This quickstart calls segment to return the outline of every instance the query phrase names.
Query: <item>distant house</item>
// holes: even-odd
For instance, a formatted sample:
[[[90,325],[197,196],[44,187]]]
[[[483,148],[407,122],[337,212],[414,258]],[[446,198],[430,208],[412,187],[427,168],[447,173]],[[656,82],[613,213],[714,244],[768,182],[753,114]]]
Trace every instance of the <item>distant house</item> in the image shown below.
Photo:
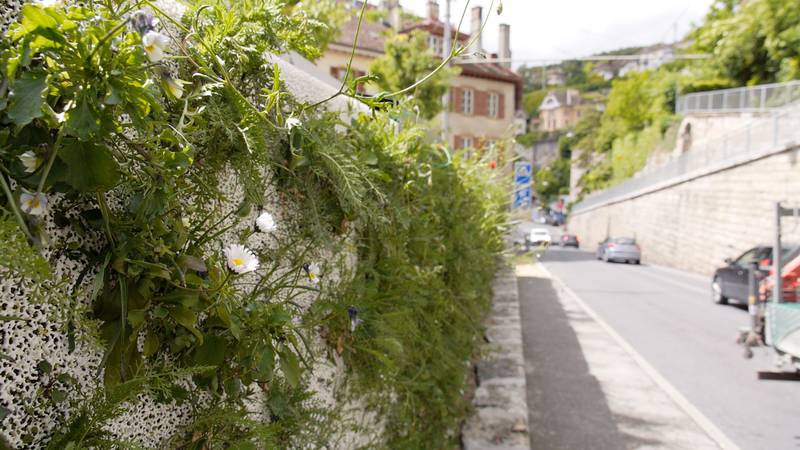
[[[582,113],[582,109],[583,102],[579,91],[572,89],[551,91],[546,95],[539,108],[539,129],[543,131],[554,131],[572,127],[580,120]]]
[[[522,77],[512,71],[510,62],[494,63],[473,63],[457,62],[453,64],[460,68],[460,74],[452,78],[450,92],[449,139],[454,149],[490,146],[495,142],[524,132],[524,114],[520,112],[523,84]],[[368,5],[368,8],[383,8],[390,19],[385,23],[363,22],[352,67],[356,75],[367,73],[373,60],[383,55],[385,38],[392,28],[399,33],[410,33],[417,29],[428,33],[428,45],[436,55],[444,57],[444,24],[439,15],[439,3],[434,0],[428,0],[428,17],[400,23],[399,2],[391,0],[382,0],[379,6]],[[316,64],[339,79],[344,75],[352,47],[357,25],[356,9],[351,7],[352,15],[350,20],[343,26],[339,35]],[[497,57],[507,60],[511,59],[510,40],[510,27],[506,24],[499,24],[498,48]],[[476,6],[471,9],[471,32],[479,31],[483,18],[483,9]],[[472,35],[462,32],[456,33],[453,25],[451,31],[453,40],[465,46],[470,40]],[[486,53],[482,47],[482,37],[478,35],[470,51],[477,53]],[[434,126],[441,124],[441,114],[434,121]],[[374,87],[366,88],[367,93],[373,93]]]
[[[657,44],[652,46],[646,47],[640,50],[638,54],[639,56],[638,60],[627,61],[619,71],[619,75],[623,76],[631,72],[657,69],[658,67],[674,60],[676,53],[676,47],[672,44]]]
[[[615,76],[615,69],[611,63],[601,63],[603,64],[598,64],[593,67],[591,71],[592,74],[602,77],[606,81],[613,79]]]
[[[546,84],[549,86],[562,86],[566,84],[566,77],[564,72],[560,66],[555,66],[550,68],[546,72]]]

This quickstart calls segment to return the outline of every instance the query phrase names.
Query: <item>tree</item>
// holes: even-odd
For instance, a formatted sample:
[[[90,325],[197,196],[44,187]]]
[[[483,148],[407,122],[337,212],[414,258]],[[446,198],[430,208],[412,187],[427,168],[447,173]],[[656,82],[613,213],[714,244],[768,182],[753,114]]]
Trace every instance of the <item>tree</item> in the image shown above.
[[[534,188],[541,203],[548,203],[560,195],[569,194],[571,163],[569,159],[563,158],[558,158],[549,165],[539,170],[536,174]]]
[[[380,89],[387,91],[396,91],[412,85],[431,72],[441,63],[441,59],[430,50],[427,43],[427,33],[415,31],[410,34],[397,34],[392,36],[385,42],[385,54],[374,61],[369,69],[376,78],[376,83]],[[415,88],[411,94],[410,100],[414,105],[419,107],[420,115],[427,119],[432,118],[442,110],[441,98],[449,87],[449,79],[458,72],[456,68],[443,68],[430,79]]]
[[[316,41],[319,46],[314,53],[317,58],[322,55],[330,42],[332,42],[341,28],[348,18],[348,13],[343,4],[335,0],[290,0],[287,4],[287,14],[302,15],[308,19],[305,23],[310,24],[309,29],[303,30],[293,30],[297,33],[310,33],[316,37]]]
[[[527,115],[531,117],[538,116],[539,112],[539,108],[542,102],[547,94],[548,90],[533,90],[535,91],[528,92],[523,95],[523,108]]]
[[[765,83],[790,80],[800,77],[800,0],[753,0],[746,2],[731,0],[720,0],[713,5],[711,11],[707,14],[705,23],[693,33],[696,51],[711,54],[713,58],[707,63],[718,75],[732,80],[739,85]]]

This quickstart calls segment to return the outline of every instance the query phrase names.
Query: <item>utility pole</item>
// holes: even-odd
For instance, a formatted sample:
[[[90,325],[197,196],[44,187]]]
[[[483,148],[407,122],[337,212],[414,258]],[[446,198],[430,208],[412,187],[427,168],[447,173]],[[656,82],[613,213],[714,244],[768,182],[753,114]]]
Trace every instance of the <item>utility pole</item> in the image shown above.
[[[451,0],[445,0],[443,48],[443,58],[449,57],[452,47],[452,41],[450,20],[451,8]],[[442,138],[448,146],[450,144],[449,129],[450,90],[449,85],[442,98],[443,107],[442,118]],[[448,61],[448,66],[451,66]]]

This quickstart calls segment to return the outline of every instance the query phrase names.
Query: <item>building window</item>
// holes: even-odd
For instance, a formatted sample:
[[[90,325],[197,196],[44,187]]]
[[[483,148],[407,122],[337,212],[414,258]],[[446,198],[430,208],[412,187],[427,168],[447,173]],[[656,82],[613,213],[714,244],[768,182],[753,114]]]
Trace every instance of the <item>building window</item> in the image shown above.
[[[443,39],[437,36],[429,35],[428,38],[428,45],[429,47],[435,55],[440,56],[443,54]]]
[[[470,148],[474,147],[474,142],[472,137],[463,137],[462,140],[462,148]]]
[[[462,113],[467,114],[472,114],[474,109],[473,98],[473,91],[470,89],[463,89],[462,94]]]
[[[488,110],[489,117],[496,118],[499,114],[499,95],[496,93],[489,93]]]

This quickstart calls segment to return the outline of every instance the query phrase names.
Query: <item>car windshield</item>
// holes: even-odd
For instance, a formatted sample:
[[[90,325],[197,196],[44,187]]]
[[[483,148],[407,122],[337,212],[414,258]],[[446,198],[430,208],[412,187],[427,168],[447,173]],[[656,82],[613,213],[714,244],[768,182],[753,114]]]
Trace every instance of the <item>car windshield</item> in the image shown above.
[[[630,238],[616,238],[615,240],[614,238],[614,243],[621,245],[633,245],[635,244],[635,240]]]

